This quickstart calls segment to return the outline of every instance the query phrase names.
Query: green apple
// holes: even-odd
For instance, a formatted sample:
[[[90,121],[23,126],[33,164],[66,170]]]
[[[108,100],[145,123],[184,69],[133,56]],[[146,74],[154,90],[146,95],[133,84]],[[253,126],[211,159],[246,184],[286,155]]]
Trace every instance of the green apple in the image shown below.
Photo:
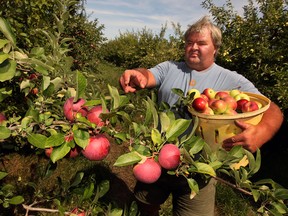
[[[242,92],[238,89],[233,89],[228,93],[233,97],[234,97]]]
[[[240,100],[241,99],[245,99],[249,101],[250,101],[250,98],[247,94],[243,93],[239,93],[241,94],[238,94],[234,97],[236,101]]]
[[[255,101],[257,104],[260,110],[263,106],[263,104],[261,102],[257,101]]]
[[[194,89],[190,89],[187,94],[188,96],[192,97],[193,96],[193,99],[200,97],[201,94],[199,90],[197,89],[196,89],[192,88]],[[193,93],[194,95],[192,95]]]

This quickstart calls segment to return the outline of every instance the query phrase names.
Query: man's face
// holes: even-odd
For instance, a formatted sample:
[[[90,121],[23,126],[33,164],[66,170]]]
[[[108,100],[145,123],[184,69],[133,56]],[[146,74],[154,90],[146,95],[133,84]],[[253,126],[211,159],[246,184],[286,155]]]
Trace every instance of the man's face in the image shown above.
[[[210,67],[214,62],[214,58],[216,51],[216,49],[212,41],[211,35],[210,31],[206,28],[204,28],[200,34],[200,32],[192,33],[189,36],[185,44],[185,59],[186,63],[190,68],[195,70],[200,71],[204,70]]]

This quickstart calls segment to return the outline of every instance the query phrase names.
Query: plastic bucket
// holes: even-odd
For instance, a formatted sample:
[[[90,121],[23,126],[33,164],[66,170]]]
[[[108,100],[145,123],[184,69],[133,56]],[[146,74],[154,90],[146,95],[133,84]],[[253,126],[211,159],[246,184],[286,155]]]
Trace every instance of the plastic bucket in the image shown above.
[[[210,146],[213,151],[217,150],[222,144],[223,140],[233,136],[243,131],[235,125],[235,120],[240,120],[244,122],[256,125],[261,121],[263,114],[269,107],[271,101],[266,97],[262,95],[247,92],[243,92],[249,96],[251,101],[257,101],[261,103],[262,107],[255,111],[243,113],[240,113],[236,115],[209,115],[197,112],[192,107],[188,107],[189,112],[193,115],[194,119],[197,116],[199,119],[199,123],[196,131],[196,135],[201,136]]]

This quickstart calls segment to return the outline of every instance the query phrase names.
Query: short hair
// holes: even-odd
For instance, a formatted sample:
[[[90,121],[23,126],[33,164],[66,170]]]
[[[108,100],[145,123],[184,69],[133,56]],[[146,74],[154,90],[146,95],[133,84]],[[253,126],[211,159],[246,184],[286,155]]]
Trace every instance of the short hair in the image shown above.
[[[201,32],[202,30],[202,29],[206,28],[209,30],[210,30],[213,43],[217,51],[220,47],[222,42],[222,34],[220,28],[213,24],[210,20],[208,16],[205,16],[203,17],[193,24],[189,26],[184,35],[185,42],[187,41],[190,34],[192,33]]]

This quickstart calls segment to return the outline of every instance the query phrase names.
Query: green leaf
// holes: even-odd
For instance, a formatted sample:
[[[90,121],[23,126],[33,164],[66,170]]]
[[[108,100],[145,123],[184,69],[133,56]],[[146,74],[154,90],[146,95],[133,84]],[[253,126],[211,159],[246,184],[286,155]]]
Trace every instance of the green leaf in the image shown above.
[[[32,133],[28,135],[28,142],[38,148],[45,149],[47,138],[47,137],[41,134],[34,134]]]
[[[10,204],[17,205],[23,203],[25,201],[23,197],[21,196],[16,196],[8,200],[9,205]]]
[[[16,44],[16,38],[8,21],[7,22],[4,18],[0,17],[0,30],[11,43],[15,46]]]
[[[34,68],[36,71],[43,75],[47,75],[45,76],[49,75],[49,73],[45,67],[38,65],[37,64]]]
[[[9,58],[9,54],[4,53],[0,53],[0,64],[2,64],[5,60]]]
[[[0,39],[0,49],[2,49],[8,42],[9,44],[9,40],[4,39]]]
[[[82,130],[73,130],[74,138],[74,140],[78,146],[82,147],[84,150],[86,147],[89,143],[90,137],[89,132]]]
[[[63,143],[65,142],[65,135],[61,133],[56,133],[58,134],[54,134],[47,138],[45,144],[45,148],[59,146]]]
[[[285,204],[283,203],[278,202],[276,203],[277,202],[272,202],[271,205],[276,209],[279,216],[281,215],[281,216],[286,213],[287,213],[287,208]]]
[[[139,155],[136,151],[133,151],[122,155],[119,157],[118,158],[114,164],[114,166],[119,166],[117,167],[124,166],[132,165],[139,162],[140,162],[142,158]]]
[[[50,84],[44,91],[43,89],[43,94],[44,96],[49,97],[55,93],[55,90],[54,85],[55,84],[51,83]]]
[[[46,53],[45,52],[45,51],[43,47],[33,47],[30,52],[31,55],[34,56],[38,56],[38,57]]]
[[[85,91],[87,86],[87,80],[83,74],[81,72],[77,71],[77,98],[80,98],[84,96],[85,95]]]
[[[82,197],[82,201],[88,199],[92,197],[94,190],[94,184],[92,183],[88,186],[90,187],[86,187],[84,191],[84,193]]]
[[[123,214],[123,210],[120,208],[113,208],[110,213],[111,216],[122,216]]]
[[[191,156],[196,154],[200,152],[203,148],[205,144],[205,142],[201,137],[197,136],[192,136],[190,139],[185,142],[184,146],[187,150]]]
[[[197,169],[197,171],[198,173],[207,174],[214,177],[216,176],[216,174],[213,168],[209,165],[205,163],[199,162],[195,162],[195,164],[194,164]]]
[[[0,140],[4,140],[10,137],[11,133],[11,132],[8,128],[4,126],[0,126]]]
[[[11,79],[15,76],[16,70],[16,65],[17,65],[16,61],[12,60],[8,60],[4,62],[0,65],[0,81],[3,82]]]
[[[260,196],[260,194],[258,190],[252,189],[251,190],[255,203],[256,202],[259,200]]]
[[[161,134],[157,129],[153,128],[151,132],[151,138],[153,142],[154,145],[160,144],[162,143]]]
[[[147,98],[146,104],[147,108],[145,121],[145,125],[149,125],[150,127],[150,121],[152,117],[153,120],[153,127],[156,128],[158,127],[158,124],[159,118],[155,103],[149,98]],[[149,118],[147,118],[147,113],[148,115]]]
[[[0,171],[0,180],[4,178],[8,175],[8,173]]]
[[[181,119],[176,119],[168,129],[166,133],[166,139],[172,141],[173,141],[186,131],[189,126],[191,122],[191,120]]]
[[[48,76],[43,76],[42,83],[42,89],[43,91],[47,89],[50,84],[50,79],[52,79]]]
[[[192,178],[188,178],[187,180],[189,187],[191,190],[190,199],[193,199],[195,196],[196,195],[199,193],[199,187],[197,181]]]
[[[68,142],[64,142],[64,144],[56,148],[53,148],[53,150],[50,157],[51,161],[54,163],[59,160],[63,158],[68,154],[71,149],[71,147],[70,147]]]
[[[110,188],[110,184],[109,180],[103,180],[103,182],[102,180],[98,186],[99,192],[98,197],[99,195],[99,198],[103,197],[109,190]]]
[[[115,87],[108,85],[108,88],[110,96],[112,97],[113,103],[112,109],[117,109],[120,105],[120,96],[118,91]]]
[[[282,200],[288,200],[288,189],[284,188],[276,188],[274,194],[275,198]]]
[[[77,172],[75,177],[74,177],[73,181],[70,186],[70,187],[74,187],[80,184],[84,176],[84,172]]]
[[[170,119],[166,112],[162,112],[160,113],[159,114],[161,127],[161,131],[162,133],[167,131],[167,130],[169,127],[171,123]]]

